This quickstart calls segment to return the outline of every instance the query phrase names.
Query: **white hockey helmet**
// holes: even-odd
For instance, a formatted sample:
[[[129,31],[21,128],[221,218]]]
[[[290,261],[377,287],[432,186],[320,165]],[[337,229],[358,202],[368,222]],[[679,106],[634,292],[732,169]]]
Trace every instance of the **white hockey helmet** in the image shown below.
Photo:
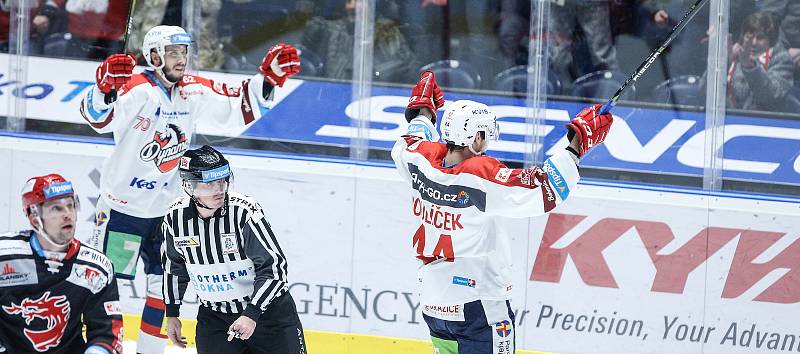
[[[192,37],[182,28],[178,26],[172,26],[160,25],[154,27],[147,32],[144,38],[142,48],[142,53],[148,65],[156,69],[162,69],[165,64],[164,58],[165,54],[165,47],[169,45],[187,45],[187,51],[192,43]],[[152,49],[155,49],[161,59],[161,65],[157,67],[153,65],[151,54]]]
[[[486,151],[475,152],[472,147],[477,132],[484,131],[486,140],[497,140],[499,136],[499,131],[496,120],[495,114],[491,111],[487,105],[469,100],[459,100],[450,104],[447,108],[440,124],[440,128],[442,135],[442,139],[447,143],[459,146],[467,147],[476,155]]]

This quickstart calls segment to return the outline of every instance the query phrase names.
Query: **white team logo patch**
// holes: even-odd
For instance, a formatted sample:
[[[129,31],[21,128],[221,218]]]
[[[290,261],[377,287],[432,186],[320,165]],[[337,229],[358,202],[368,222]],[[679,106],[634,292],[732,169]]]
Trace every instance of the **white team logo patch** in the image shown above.
[[[496,180],[503,182],[507,182],[509,179],[511,175],[512,171],[512,169],[505,168],[501,168],[497,173],[495,177]]]
[[[229,254],[238,252],[238,245],[235,233],[230,233],[228,234],[221,234],[221,238],[222,250],[223,254]]]
[[[104,302],[104,307],[106,314],[110,316],[115,315],[122,315],[120,308],[120,305],[119,301],[107,301],[109,302]]]
[[[102,290],[108,282],[108,277],[98,269],[91,266],[80,264],[75,264],[70,275],[67,279],[67,281],[90,290],[94,294],[96,294]]]
[[[175,237],[174,240],[174,244],[175,248],[182,248],[187,247],[198,246],[200,245],[198,236],[187,236],[183,237]]]
[[[181,157],[180,160],[179,164],[179,168],[184,169],[189,169],[189,164],[191,159],[188,157]]]

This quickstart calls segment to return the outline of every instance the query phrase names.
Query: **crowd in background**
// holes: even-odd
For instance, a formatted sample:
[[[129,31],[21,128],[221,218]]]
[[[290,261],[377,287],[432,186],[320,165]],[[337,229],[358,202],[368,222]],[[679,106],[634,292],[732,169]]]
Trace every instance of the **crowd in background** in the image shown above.
[[[376,0],[374,28],[373,69],[375,81],[408,84],[425,68],[440,73],[440,82],[448,87],[524,95],[532,29],[537,25],[531,15],[531,0]],[[551,0],[542,37],[532,39],[546,41],[548,64],[547,94],[591,98],[607,98],[648,53],[660,43],[695,0]],[[342,80],[351,80],[356,12],[362,0],[290,0],[268,1],[246,0],[198,0],[202,18],[195,47],[201,69],[250,72],[260,64],[258,57],[268,44],[280,41],[297,44],[304,58],[302,76]],[[800,114],[800,0],[730,0],[727,76],[728,108]],[[124,30],[129,4],[128,0],[35,0],[31,10],[31,38],[28,51],[34,55],[99,59],[122,51]],[[716,30],[709,24],[708,5],[692,21],[625,99],[637,101],[700,107],[704,105],[709,34]],[[138,0],[127,50],[137,52],[143,30],[158,24],[181,24],[182,0]],[[0,0],[0,50],[7,53],[10,0]]]

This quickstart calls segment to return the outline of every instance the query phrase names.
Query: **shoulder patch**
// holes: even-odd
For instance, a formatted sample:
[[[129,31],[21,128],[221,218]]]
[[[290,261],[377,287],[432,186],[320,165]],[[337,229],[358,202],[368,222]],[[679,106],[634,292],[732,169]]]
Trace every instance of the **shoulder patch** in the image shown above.
[[[109,277],[96,267],[91,265],[76,263],[73,266],[69,276],[68,276],[67,281],[90,290],[94,294],[96,294],[102,290],[109,282]]]
[[[110,260],[101,252],[82,243],[76,259],[91,263],[96,265],[103,269],[107,274],[112,274],[114,273],[112,264]]]

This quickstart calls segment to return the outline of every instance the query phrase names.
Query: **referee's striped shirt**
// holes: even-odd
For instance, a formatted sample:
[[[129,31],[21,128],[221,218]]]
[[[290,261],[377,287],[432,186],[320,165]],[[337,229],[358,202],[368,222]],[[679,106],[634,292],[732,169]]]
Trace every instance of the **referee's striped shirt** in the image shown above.
[[[287,262],[274,234],[260,206],[253,198],[229,191],[227,211],[223,216],[220,209],[211,217],[204,219],[199,216],[196,204],[188,197],[179,198],[170,208],[163,221],[164,242],[161,249],[161,259],[164,270],[164,299],[167,317],[178,317],[182,298],[190,282],[195,289],[202,305],[214,311],[225,313],[241,313],[256,321],[272,300],[287,292]]]

